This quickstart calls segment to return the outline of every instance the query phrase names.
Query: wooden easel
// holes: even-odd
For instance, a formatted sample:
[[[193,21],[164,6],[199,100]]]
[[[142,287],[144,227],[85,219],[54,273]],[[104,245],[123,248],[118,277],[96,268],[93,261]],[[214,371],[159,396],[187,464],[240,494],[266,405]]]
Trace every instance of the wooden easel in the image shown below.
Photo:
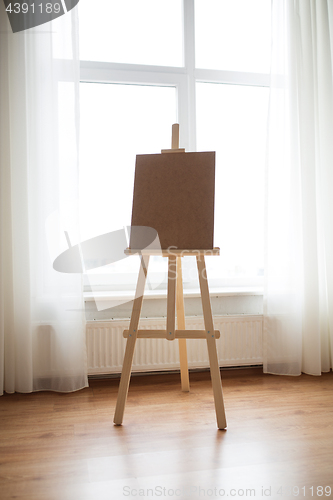
[[[116,407],[114,417],[114,422],[117,426],[122,424],[130,378],[135,346],[137,338],[158,338],[170,340],[178,339],[179,346],[181,379],[182,391],[189,391],[189,379],[187,357],[186,339],[206,339],[208,351],[217,422],[218,429],[225,429],[226,423],[221,380],[216,345],[216,339],[220,337],[220,332],[214,329],[205,262],[205,255],[219,255],[219,247],[209,250],[162,250],[162,256],[168,257],[167,319],[166,324],[166,330],[139,330],[138,328],[150,256],[156,254],[161,255],[158,251],[141,251],[140,257],[141,263],[129,329],[125,330],[123,334],[127,341]],[[186,330],[185,321],[181,257],[196,256],[204,320],[205,330]],[[184,152],[184,149],[179,150],[179,124],[174,124],[172,130],[172,150],[162,150],[162,153],[171,153]],[[127,249],[126,253],[130,255],[138,252],[132,249]],[[176,313],[177,315],[177,330],[175,324]]]

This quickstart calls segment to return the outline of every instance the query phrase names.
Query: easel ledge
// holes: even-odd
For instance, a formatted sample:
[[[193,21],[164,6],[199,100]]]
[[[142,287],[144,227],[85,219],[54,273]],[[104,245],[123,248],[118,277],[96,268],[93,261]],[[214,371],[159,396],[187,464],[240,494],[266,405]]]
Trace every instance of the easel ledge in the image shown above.
[[[170,248],[158,250],[159,249],[134,249],[128,248],[123,252],[127,255],[135,255],[139,254],[146,255],[153,255],[151,256],[157,255],[165,257],[174,256],[180,257],[185,256],[220,256],[220,247],[215,247],[212,249],[175,249],[171,247]]]

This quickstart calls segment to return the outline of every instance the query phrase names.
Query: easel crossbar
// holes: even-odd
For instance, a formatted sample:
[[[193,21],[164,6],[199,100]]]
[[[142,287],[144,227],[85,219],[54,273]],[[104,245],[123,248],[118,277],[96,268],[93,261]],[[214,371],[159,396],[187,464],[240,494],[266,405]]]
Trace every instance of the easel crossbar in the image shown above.
[[[180,339],[207,339],[208,335],[216,339],[220,339],[220,332],[218,329],[208,333],[206,330],[175,330],[175,337],[173,338]],[[168,339],[169,335],[167,330],[138,330],[136,333],[137,338],[157,338]],[[123,335],[124,338],[128,338],[130,335],[130,330],[124,330]]]

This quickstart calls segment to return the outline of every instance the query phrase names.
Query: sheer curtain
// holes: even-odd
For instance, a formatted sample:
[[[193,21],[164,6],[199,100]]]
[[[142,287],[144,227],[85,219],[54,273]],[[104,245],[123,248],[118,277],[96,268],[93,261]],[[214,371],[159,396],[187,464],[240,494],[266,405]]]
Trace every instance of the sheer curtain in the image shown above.
[[[53,259],[68,247],[64,231],[68,231],[72,244],[78,242],[77,226],[78,172],[78,93],[79,71],[76,9],[52,22],[13,35],[6,14],[3,2],[0,2],[0,94],[1,114],[0,147],[1,162],[0,275],[1,286],[0,291],[0,392],[27,392],[38,390],[72,391],[87,386],[84,315],[81,281],[81,275],[56,273],[52,266]]]
[[[333,43],[333,0],[272,0],[272,59],[266,187],[266,276],[264,306],[264,370],[269,373],[295,375],[303,372],[317,376],[332,369],[333,349],[333,103],[332,65]]]

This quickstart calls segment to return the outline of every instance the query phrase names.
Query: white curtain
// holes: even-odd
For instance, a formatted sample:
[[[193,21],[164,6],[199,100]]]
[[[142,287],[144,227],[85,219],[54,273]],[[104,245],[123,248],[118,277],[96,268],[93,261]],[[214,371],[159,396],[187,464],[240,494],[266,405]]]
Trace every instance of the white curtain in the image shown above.
[[[79,240],[77,218],[78,180],[78,87],[79,77],[77,8],[52,22],[28,30],[12,34],[3,3],[0,1],[0,92],[1,102],[0,157],[1,161],[0,276],[0,393],[25,392],[40,390],[72,391],[87,386],[84,315],[81,280],[81,275],[56,273],[52,266],[53,259],[68,248],[64,231],[68,231],[72,244]]]
[[[333,349],[333,93],[332,73],[333,41],[333,0],[272,0],[272,59],[266,187],[266,276],[264,306],[264,369],[267,373],[298,375],[302,372],[317,375],[332,369]]]

